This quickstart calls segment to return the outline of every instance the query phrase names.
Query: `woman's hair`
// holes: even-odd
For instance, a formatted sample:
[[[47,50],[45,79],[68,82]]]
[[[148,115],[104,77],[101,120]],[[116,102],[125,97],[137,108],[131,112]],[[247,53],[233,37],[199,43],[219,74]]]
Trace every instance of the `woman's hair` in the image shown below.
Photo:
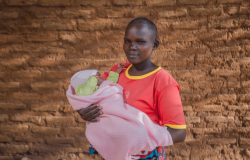
[[[149,27],[154,33],[155,37],[154,37],[156,40],[157,36],[157,28],[155,24],[150,20],[146,18],[142,18],[140,17],[135,19],[134,19],[130,22],[129,22],[128,26],[131,24],[135,24],[139,23],[143,24],[147,24]]]

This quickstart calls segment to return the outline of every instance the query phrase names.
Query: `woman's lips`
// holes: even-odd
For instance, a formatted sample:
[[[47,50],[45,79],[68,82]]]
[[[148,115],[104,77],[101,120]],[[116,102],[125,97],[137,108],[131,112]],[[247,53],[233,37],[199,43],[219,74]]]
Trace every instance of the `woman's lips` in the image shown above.
[[[129,54],[128,57],[133,58],[137,57],[138,55]]]
[[[138,57],[138,54],[136,53],[130,53],[126,55],[129,57],[132,58]]]

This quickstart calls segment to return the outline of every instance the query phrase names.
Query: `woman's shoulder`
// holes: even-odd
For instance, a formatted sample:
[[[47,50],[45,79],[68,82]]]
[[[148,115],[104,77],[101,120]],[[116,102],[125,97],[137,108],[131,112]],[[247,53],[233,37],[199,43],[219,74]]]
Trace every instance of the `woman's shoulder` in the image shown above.
[[[165,69],[161,68],[156,74],[155,78],[155,82],[157,86],[165,87],[169,85],[178,85],[178,84],[174,78],[173,78],[171,74],[166,71]]]

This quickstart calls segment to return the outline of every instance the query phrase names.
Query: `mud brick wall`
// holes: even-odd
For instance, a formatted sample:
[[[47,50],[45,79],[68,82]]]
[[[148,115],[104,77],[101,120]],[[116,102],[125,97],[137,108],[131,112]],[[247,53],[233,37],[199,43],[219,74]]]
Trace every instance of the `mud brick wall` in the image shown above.
[[[98,155],[88,155],[88,142],[84,134],[85,122],[71,108],[65,95],[71,76],[78,71],[85,69],[94,68],[103,72],[119,61],[127,61],[122,49],[125,26],[131,19],[138,17],[147,17],[154,21],[158,27],[160,44],[159,48],[153,53],[153,61],[171,73],[180,85],[182,102],[187,124],[187,137],[185,142],[166,148],[166,153],[169,160],[177,160],[190,159],[194,160],[207,159],[221,160],[226,159],[250,159],[250,80],[250,18],[250,0],[244,0],[90,0],[0,0],[0,141],[0,160],[16,160],[26,157],[35,160],[56,160],[60,158],[68,160],[92,160],[101,158]]]

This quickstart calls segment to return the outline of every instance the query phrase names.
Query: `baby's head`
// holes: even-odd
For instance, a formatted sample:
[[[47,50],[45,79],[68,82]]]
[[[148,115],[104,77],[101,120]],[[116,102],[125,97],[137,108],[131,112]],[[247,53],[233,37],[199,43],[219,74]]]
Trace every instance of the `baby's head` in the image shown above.
[[[104,80],[104,78],[102,78],[100,73],[98,72],[97,71],[96,75],[92,75],[97,79],[97,86],[100,86],[101,84]]]
[[[100,72],[99,74],[98,70],[82,70],[84,71],[80,71],[73,75],[73,77],[71,79],[71,85],[72,85],[74,89],[79,85],[81,84],[85,84],[89,78],[90,76],[101,77]]]
[[[97,73],[93,76],[101,76],[101,75],[98,70]]]

